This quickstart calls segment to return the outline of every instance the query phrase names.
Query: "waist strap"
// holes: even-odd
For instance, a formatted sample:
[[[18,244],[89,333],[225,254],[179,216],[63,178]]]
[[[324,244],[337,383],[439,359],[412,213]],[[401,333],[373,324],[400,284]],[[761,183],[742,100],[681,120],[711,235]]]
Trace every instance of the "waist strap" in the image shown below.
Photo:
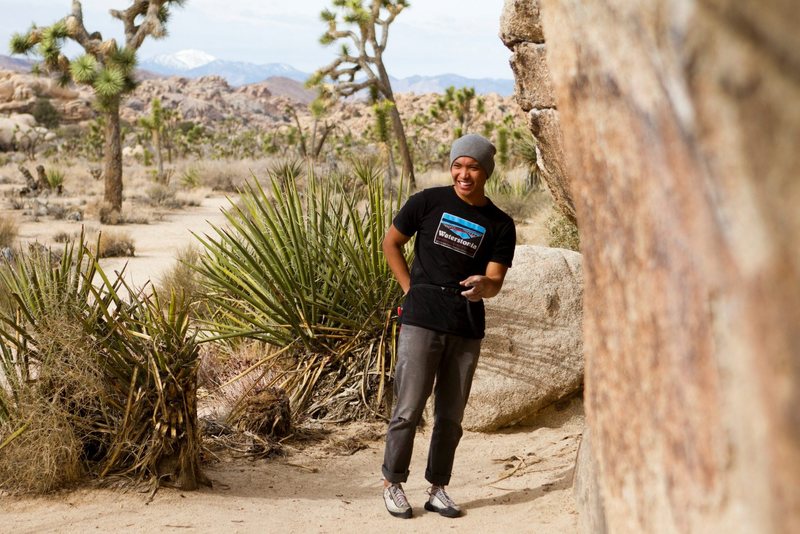
[[[437,289],[444,293],[452,295],[461,296],[461,292],[465,291],[467,289],[443,286],[432,284],[421,283],[411,286],[416,287],[431,289]]]
[[[471,306],[472,302],[460,294],[467,289],[463,288],[457,288],[432,284],[419,283],[412,286],[413,287],[417,287],[431,289],[437,289],[446,294],[463,297],[466,307],[467,318],[470,324],[470,326],[474,331],[475,327]]]

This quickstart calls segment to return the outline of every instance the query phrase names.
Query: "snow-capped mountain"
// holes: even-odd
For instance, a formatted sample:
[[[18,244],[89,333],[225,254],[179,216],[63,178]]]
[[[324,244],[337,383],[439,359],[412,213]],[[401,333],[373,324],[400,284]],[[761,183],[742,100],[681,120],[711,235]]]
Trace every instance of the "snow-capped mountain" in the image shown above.
[[[185,50],[172,54],[159,55],[140,62],[140,68],[163,75],[177,75],[192,78],[210,75],[219,75],[226,79],[228,83],[234,86],[260,82],[274,76],[280,76],[302,82],[306,80],[310,74],[302,72],[284,63],[255,64],[247,62],[223,60],[199,50]]]
[[[203,66],[216,60],[217,58],[203,51],[191,49],[187,49],[171,54],[163,54],[152,57],[143,63],[142,67],[154,72],[167,71],[171,72],[176,71],[188,71]]]

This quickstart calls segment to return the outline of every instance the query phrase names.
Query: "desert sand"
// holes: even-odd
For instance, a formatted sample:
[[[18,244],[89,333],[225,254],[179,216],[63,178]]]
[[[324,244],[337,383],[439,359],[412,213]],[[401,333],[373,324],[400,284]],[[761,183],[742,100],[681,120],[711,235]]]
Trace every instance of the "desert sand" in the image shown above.
[[[488,434],[466,432],[458,452],[450,492],[466,513],[459,519],[447,519],[423,510],[426,484],[423,477],[429,429],[422,430],[417,437],[410,479],[405,486],[416,515],[410,521],[393,518],[386,512],[381,497],[382,423],[335,426],[324,440],[302,446],[287,444],[284,456],[254,460],[227,456],[204,467],[214,486],[193,493],[162,487],[151,500],[147,490],[84,487],[41,497],[0,496],[0,531],[19,534],[46,532],[277,532],[286,533],[364,531],[431,532],[437,529],[454,529],[466,533],[527,532],[566,534],[577,531],[577,517],[572,496],[573,466],[584,421],[578,401],[558,418],[531,426]],[[219,209],[230,204],[223,195],[212,195],[203,199],[199,206],[168,212],[144,225],[128,224],[113,229],[126,231],[135,239],[136,257],[106,259],[101,262],[106,271],[120,270],[126,263],[127,278],[139,286],[149,279],[155,280],[174,263],[176,252],[194,240],[189,231],[209,232],[208,223],[221,224],[225,221]],[[78,233],[82,223],[41,220],[20,223],[20,240],[47,243],[56,232]],[[351,454],[352,448],[336,445],[356,441],[361,449]]]

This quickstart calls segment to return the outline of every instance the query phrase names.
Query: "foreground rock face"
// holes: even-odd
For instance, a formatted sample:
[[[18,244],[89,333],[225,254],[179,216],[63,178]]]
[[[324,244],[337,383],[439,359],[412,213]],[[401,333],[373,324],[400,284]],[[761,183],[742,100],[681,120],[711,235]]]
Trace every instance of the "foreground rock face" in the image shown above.
[[[487,329],[464,420],[464,428],[476,431],[492,431],[528,418],[553,402],[573,392],[581,386],[583,375],[583,361],[581,323],[582,309],[582,288],[581,255],[569,250],[532,246],[519,246],[516,250],[513,268],[509,270],[501,294],[486,301]]]
[[[649,0],[643,2],[542,0],[540,21],[546,42],[546,60],[563,137],[566,168],[581,235],[585,277],[584,328],[586,363],[586,408],[601,499],[586,499],[587,506],[601,506],[608,532],[800,532],[800,246],[800,150],[800,36],[795,5],[789,1]]]

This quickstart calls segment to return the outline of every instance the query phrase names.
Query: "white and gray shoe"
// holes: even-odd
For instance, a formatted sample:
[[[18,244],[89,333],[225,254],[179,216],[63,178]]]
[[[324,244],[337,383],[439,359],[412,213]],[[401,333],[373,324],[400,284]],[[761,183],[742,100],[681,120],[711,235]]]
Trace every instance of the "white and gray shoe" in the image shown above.
[[[402,518],[412,518],[412,509],[407,499],[401,484],[397,483],[385,487],[383,494],[385,504],[388,511],[392,516]]]
[[[449,496],[441,486],[433,486],[427,490],[429,498],[424,507],[426,510],[436,512],[445,517],[452,518],[459,517],[462,513],[460,508]]]

